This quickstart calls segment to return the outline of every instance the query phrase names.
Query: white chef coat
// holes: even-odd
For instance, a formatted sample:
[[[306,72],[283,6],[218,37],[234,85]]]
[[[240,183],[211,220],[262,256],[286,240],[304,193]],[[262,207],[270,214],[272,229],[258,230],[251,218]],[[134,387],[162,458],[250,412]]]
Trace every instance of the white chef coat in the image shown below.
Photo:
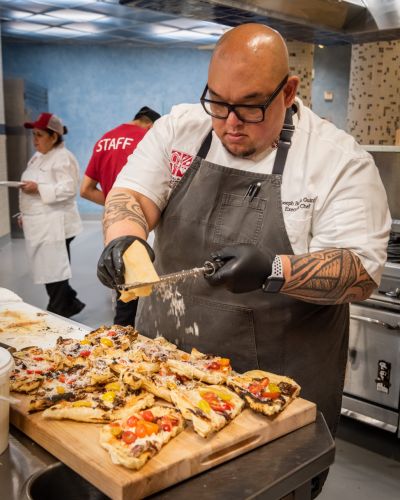
[[[71,278],[71,271],[66,247],[65,240],[75,236],[81,231],[82,225],[77,206],[76,199],[79,187],[79,165],[73,154],[61,143],[45,154],[37,152],[33,155],[21,177],[22,181],[33,181],[38,183],[38,194],[26,194],[20,190],[20,209],[23,219],[23,227],[27,252],[33,275],[34,282],[40,284],[60,281]]]
[[[298,255],[330,248],[346,248],[358,255],[364,267],[378,285],[386,258],[387,235],[392,225],[385,191],[372,156],[356,143],[354,138],[327,121],[320,118],[302,103],[300,99],[296,99],[297,112],[294,116],[295,128],[282,179],[282,208],[286,229],[294,254]],[[211,128],[211,120],[199,104],[182,104],[172,108],[171,113],[160,118],[140,143],[117,178],[114,187],[125,187],[136,191],[148,197],[162,210],[166,205],[171,192],[191,163],[205,137]],[[266,174],[271,174],[277,150],[271,149],[256,159],[246,159],[235,157],[228,152],[214,133],[207,161],[233,168]]]

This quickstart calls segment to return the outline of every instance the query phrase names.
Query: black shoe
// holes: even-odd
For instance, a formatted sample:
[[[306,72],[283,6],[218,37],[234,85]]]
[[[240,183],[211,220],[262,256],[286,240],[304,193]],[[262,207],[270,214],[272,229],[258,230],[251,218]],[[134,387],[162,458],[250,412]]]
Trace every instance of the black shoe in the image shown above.
[[[70,308],[63,315],[62,313],[63,316],[68,318],[79,313],[85,308],[86,304],[85,304],[79,300],[80,299],[75,298],[72,303]]]

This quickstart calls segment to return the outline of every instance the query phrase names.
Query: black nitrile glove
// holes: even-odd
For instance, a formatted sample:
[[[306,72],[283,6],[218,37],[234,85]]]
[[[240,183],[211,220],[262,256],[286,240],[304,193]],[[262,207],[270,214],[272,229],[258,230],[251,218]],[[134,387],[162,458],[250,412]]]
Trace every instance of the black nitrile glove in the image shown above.
[[[133,236],[121,236],[111,241],[104,249],[99,259],[97,269],[97,275],[100,281],[106,286],[113,289],[116,285],[124,284],[124,276],[125,268],[122,256],[129,246],[136,240],[137,240],[144,245],[152,261],[154,261],[155,257],[153,250],[146,241],[139,237]]]
[[[209,283],[213,286],[222,285],[230,291],[234,293],[242,293],[252,291],[261,288],[268,276],[271,276],[272,263],[276,255],[270,252],[261,252],[256,246],[249,244],[237,244],[239,245],[225,247],[211,255],[212,260],[225,263],[211,276],[206,278]]]

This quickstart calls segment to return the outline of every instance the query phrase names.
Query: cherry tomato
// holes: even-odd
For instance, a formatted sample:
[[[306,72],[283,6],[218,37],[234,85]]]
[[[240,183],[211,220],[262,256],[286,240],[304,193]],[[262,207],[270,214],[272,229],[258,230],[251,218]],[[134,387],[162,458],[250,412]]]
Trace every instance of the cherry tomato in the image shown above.
[[[141,414],[144,420],[148,422],[154,422],[155,418],[151,410],[146,410],[141,413]]]
[[[216,403],[210,402],[210,404],[211,408],[215,411],[221,411],[219,412],[228,411],[232,408],[232,405],[230,403],[220,401],[222,402],[214,402]]]
[[[116,334],[116,332],[112,330],[111,330],[106,334],[109,336],[115,336]]]
[[[42,361],[45,359],[42,357],[37,356],[32,358],[36,361]]]
[[[137,437],[142,438],[146,436],[147,432],[146,433],[145,421],[141,420],[139,420],[136,425],[136,433]]]
[[[30,374],[43,374],[43,370],[27,370],[27,373]]]
[[[169,425],[172,427],[178,425],[179,421],[178,419],[172,416],[166,415],[157,420],[158,425],[159,425],[162,429],[164,424]]]
[[[137,438],[137,435],[134,433],[130,431],[124,431],[122,434],[121,439],[127,444],[131,444],[135,442]]]
[[[253,383],[249,385],[248,390],[251,393],[255,395],[262,391],[262,386],[258,383]]]
[[[165,422],[161,424],[161,428],[162,430],[167,432],[171,432],[172,428],[172,424],[170,423]]]
[[[84,350],[80,352],[80,356],[82,357],[86,357],[90,356],[91,352],[92,351],[86,350]]]
[[[127,419],[127,425],[130,427],[135,427],[139,419],[135,416],[133,415]]]
[[[159,427],[157,423],[150,422],[146,421],[144,421],[144,426],[146,430],[146,435],[149,435],[157,433],[159,431]]]
[[[219,360],[219,364],[222,366],[227,367],[230,365],[230,359],[226,358],[220,358]]]
[[[215,361],[211,362],[211,363],[207,365],[207,368],[211,370],[219,370],[220,368],[220,363],[216,361]]]
[[[65,383],[66,379],[64,374],[60,374],[62,375],[59,375],[58,380],[63,383]]]
[[[201,395],[203,399],[210,403],[214,402],[219,400],[218,396],[215,393],[211,392],[205,392]]]
[[[261,396],[262,396],[263,398],[276,399],[280,396],[280,392],[262,392]]]

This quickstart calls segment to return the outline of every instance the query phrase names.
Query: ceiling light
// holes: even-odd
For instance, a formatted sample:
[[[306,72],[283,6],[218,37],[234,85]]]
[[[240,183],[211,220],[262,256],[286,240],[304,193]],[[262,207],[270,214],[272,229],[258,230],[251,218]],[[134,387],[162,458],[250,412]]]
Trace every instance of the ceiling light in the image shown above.
[[[92,12],[88,12],[75,9],[60,9],[56,10],[47,12],[47,15],[58,18],[73,22],[88,22],[103,18],[104,15]]]
[[[188,41],[192,41],[209,40],[213,38],[209,35],[198,33],[193,31],[185,30],[181,30],[171,33],[165,33],[161,36],[168,38]]]
[[[16,21],[14,22],[7,22],[2,24],[2,26],[7,32],[7,29],[24,32],[33,32],[43,30],[47,28],[49,26],[32,23]]]
[[[30,16],[33,15],[29,12],[28,12],[9,9],[5,10],[2,10],[1,14],[1,18],[4,19],[13,19],[17,20],[18,19],[22,19]]]
[[[160,22],[160,24],[164,24],[170,26],[171,26],[182,29],[189,29],[193,28],[202,24],[202,22],[194,19],[180,18],[173,18],[175,19],[170,19],[163,21]]]
[[[193,28],[193,31],[213,36],[221,36],[232,28],[224,26],[220,25],[221,26],[214,25],[216,26],[212,26],[208,27],[209,26],[201,27],[201,26]]]
[[[89,4],[97,1],[99,0],[32,0],[36,3],[44,3],[50,5],[64,8],[68,7],[73,8]]]
[[[80,31],[72,30],[59,27],[52,27],[44,30],[40,33],[52,36],[66,38],[73,37],[77,37],[85,36],[85,33]]]
[[[74,30],[81,31],[87,33],[101,33],[104,31],[101,26],[99,26],[94,23],[71,23],[67,24],[64,24],[63,27],[66,28]]]
[[[55,26],[62,24],[66,21],[45,15],[39,14],[35,14],[37,15],[31,15],[24,19],[28,22],[31,22],[48,25]]]

